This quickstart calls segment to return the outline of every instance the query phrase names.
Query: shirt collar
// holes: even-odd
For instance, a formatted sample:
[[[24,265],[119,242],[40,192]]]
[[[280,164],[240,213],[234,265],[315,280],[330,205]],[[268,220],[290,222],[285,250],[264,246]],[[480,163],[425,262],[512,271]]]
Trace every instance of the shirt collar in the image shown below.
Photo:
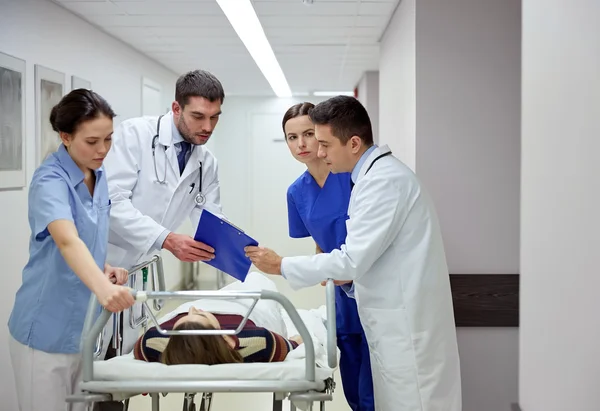
[[[184,140],[175,124],[174,118],[173,116],[172,127],[172,140],[173,144],[176,144],[181,142],[184,141]]]
[[[74,161],[68,152],[64,144],[60,144],[59,148],[55,153],[55,155],[61,165],[67,173],[70,179],[74,186],[80,183],[84,180],[84,173]],[[94,170],[96,176],[98,177],[102,174],[103,170],[103,166],[99,167],[101,168]]]
[[[373,151],[378,147],[375,144],[365,151],[356,164],[352,171],[351,176],[351,180],[355,185],[362,166],[368,157],[371,153]]]

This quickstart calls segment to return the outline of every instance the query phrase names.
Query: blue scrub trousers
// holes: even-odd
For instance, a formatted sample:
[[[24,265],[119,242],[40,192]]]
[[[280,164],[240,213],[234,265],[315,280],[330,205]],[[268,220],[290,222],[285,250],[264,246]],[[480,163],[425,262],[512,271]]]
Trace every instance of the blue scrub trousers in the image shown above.
[[[346,295],[342,288],[336,287],[336,297],[338,333],[337,342],[340,353],[340,371],[344,393],[347,401],[353,411],[375,411],[369,348],[358,315],[355,301]]]

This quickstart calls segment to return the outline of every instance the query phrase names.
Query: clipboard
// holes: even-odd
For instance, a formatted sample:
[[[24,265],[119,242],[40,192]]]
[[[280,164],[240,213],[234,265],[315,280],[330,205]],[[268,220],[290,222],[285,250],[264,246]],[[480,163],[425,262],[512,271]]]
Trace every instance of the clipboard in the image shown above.
[[[249,258],[245,256],[244,248],[247,246],[257,246],[258,242],[244,233],[244,231],[204,209],[202,212],[194,238],[197,241],[202,242],[214,248],[215,252],[215,258],[205,263],[216,268],[237,279],[243,282],[247,275],[252,264]]]

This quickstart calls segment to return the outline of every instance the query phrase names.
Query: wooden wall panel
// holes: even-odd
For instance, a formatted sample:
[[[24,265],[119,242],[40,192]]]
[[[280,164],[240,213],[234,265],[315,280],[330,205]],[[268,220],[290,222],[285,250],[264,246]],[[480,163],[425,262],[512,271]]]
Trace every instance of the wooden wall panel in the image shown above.
[[[451,274],[450,278],[453,298],[456,327],[519,327],[519,274]]]

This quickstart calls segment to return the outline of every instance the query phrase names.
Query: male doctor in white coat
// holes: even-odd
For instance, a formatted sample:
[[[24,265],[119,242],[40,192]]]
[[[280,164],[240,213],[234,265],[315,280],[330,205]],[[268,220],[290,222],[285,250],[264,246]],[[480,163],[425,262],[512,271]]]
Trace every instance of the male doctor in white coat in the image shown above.
[[[107,263],[128,269],[151,258],[153,254],[164,248],[180,260],[186,262],[207,261],[214,258],[215,249],[186,235],[173,232],[180,226],[187,216],[191,219],[193,226],[197,225],[203,208],[222,217],[217,162],[213,154],[205,147],[219,119],[225,91],[218,79],[207,71],[197,70],[182,75],[176,82],[175,100],[172,104],[172,111],[160,117],[143,117],[124,120],[114,132],[112,148],[105,160],[105,165],[111,202],[110,229]],[[139,331],[129,327],[128,312],[124,312],[123,353],[131,352]],[[111,322],[104,331],[105,351],[112,332]]]
[[[391,154],[389,148],[374,146],[370,120],[364,107],[354,97],[338,96],[317,105],[310,114],[320,146],[319,155],[330,167],[332,172],[350,172],[353,185],[348,213],[346,243],[338,250],[312,256],[282,258],[266,247],[247,247],[246,252],[256,267],[266,273],[283,275],[294,289],[311,286],[330,278],[342,282],[348,293],[355,296],[370,349],[376,411],[461,411],[461,377],[449,276],[439,225],[432,202],[411,170]]]

